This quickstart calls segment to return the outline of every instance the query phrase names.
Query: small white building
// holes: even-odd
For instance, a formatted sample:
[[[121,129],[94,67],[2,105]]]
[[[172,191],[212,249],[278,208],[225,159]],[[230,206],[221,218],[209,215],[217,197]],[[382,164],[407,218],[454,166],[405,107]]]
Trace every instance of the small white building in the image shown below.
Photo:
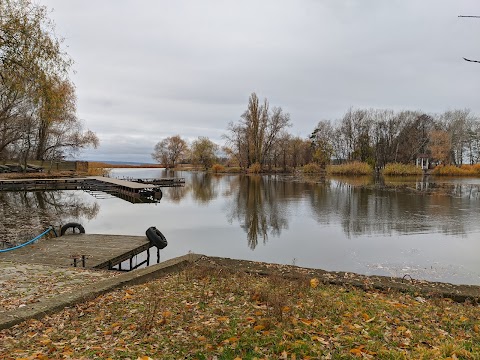
[[[427,170],[429,168],[430,162],[430,156],[426,154],[418,154],[416,160],[416,165],[417,167],[421,167],[423,170]]]

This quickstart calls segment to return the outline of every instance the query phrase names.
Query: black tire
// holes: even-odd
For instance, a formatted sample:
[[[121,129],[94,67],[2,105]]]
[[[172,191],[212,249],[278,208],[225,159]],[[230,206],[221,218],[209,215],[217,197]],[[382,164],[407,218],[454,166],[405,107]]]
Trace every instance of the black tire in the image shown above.
[[[73,223],[68,223],[61,227],[61,235],[59,236],[63,236],[68,229],[71,228],[72,228],[74,233],[75,233],[75,229],[78,229],[79,233],[85,233],[85,229],[84,228],[81,224],[72,222]]]
[[[168,244],[168,243],[164,235],[155,227],[151,227],[147,229],[146,234],[146,235],[150,242],[158,248],[161,249],[165,248]]]

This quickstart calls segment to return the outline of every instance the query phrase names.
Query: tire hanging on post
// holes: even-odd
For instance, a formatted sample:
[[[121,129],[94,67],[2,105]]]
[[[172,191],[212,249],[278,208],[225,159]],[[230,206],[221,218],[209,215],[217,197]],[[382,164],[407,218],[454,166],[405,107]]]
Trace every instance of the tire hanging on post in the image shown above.
[[[161,249],[165,248],[168,244],[168,243],[164,235],[155,227],[151,227],[147,229],[146,234],[146,235],[150,242],[158,248]]]

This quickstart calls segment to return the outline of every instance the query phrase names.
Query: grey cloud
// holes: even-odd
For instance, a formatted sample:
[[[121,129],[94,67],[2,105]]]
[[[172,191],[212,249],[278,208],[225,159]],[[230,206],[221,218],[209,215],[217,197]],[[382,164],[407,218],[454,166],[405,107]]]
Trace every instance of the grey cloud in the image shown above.
[[[469,108],[480,114],[478,74],[480,66],[462,61],[462,57],[480,58],[480,47],[476,44],[480,33],[480,20],[458,19],[458,14],[480,14],[480,2],[473,0],[441,2],[437,1],[393,0],[338,1],[314,0],[288,1],[284,0],[244,1],[161,1],[105,0],[100,2],[41,0],[43,4],[56,9],[51,15],[57,24],[57,32],[66,38],[67,50],[76,61],[73,79],[77,87],[79,116],[101,137],[102,145],[98,152],[127,155],[141,150],[136,146],[140,138],[146,144],[177,133],[189,139],[205,135],[220,142],[229,121],[238,120],[246,105],[249,94],[253,91],[291,114],[294,134],[306,136],[320,119],[337,119],[351,106],[420,109],[429,112],[439,112],[451,108]],[[114,139],[123,136],[122,148],[131,148],[132,152],[120,150]],[[145,160],[150,160],[150,150],[145,144]]]

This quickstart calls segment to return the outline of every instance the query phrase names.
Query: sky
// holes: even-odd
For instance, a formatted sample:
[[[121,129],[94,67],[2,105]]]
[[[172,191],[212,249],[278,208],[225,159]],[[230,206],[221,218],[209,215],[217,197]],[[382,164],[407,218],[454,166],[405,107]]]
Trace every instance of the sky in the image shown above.
[[[254,92],[262,99],[267,98],[271,106],[279,106],[291,116],[290,134],[307,138],[319,120],[339,120],[349,108],[381,108],[419,110],[429,113],[438,113],[449,109],[468,108],[480,116],[480,64],[463,61],[463,57],[480,60],[480,18],[458,18],[458,15],[480,15],[480,1],[476,0],[245,0],[36,0],[51,10],[50,17],[55,23],[57,36],[64,38],[63,47],[74,61],[71,77],[77,89],[77,114],[87,128],[94,131],[100,139],[100,148],[80,153],[80,159],[152,162],[151,154],[156,143],[169,136],[178,135],[190,142],[202,135],[221,145],[229,123],[238,121],[246,108],[250,94]]]

